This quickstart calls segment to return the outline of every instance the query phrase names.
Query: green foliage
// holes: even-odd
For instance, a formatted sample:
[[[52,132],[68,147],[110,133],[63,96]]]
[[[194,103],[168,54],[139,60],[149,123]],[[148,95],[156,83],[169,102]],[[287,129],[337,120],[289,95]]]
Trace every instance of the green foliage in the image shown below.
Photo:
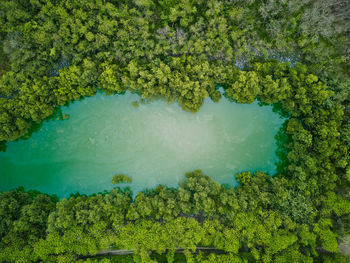
[[[136,101],[133,101],[132,104],[136,109],[139,105],[140,104]]]
[[[130,183],[132,182],[132,178],[126,175],[122,174],[117,174],[113,176],[112,181],[113,184],[126,183]]]
[[[9,261],[24,262],[30,260],[34,260],[32,253],[32,246],[42,238],[46,237],[46,232],[48,216],[55,208],[55,204],[54,199],[42,194],[36,194],[32,196],[24,191],[22,188],[8,192],[0,193],[0,215],[1,219],[0,232],[0,236],[1,240],[0,245],[1,250],[0,257],[0,261]]]
[[[262,172],[243,172],[235,176],[240,185],[235,188],[220,185],[199,170],[188,173],[176,189],[159,186],[146,192],[138,193],[133,201],[130,190],[117,188],[107,193],[88,196],[73,196],[58,201],[53,197],[21,189],[0,193],[0,261],[21,262],[73,262],[78,255],[93,255],[106,248],[136,249],[130,261],[149,262],[156,260],[155,254],[166,253],[170,263],[173,259],[175,247],[186,247],[182,260],[205,262],[341,262],[345,259],[338,254],[337,236],[348,234],[350,165],[349,84],[349,20],[347,16],[350,7],[345,0],[295,1],[191,1],[185,0],[133,1],[91,0],[38,1],[2,0],[0,7],[0,145],[19,138],[54,113],[57,107],[94,94],[98,88],[110,94],[124,93],[127,89],[140,95],[140,101],[162,98],[169,102],[176,101],[186,111],[197,112],[207,97],[216,102],[222,97],[216,86],[224,87],[224,96],[240,103],[250,103],[257,99],[262,104],[274,104],[274,109],[288,118],[278,137],[279,174],[272,177]],[[207,246],[225,250],[226,254],[197,255],[189,253],[199,246]],[[116,174],[112,183],[131,182],[131,178]]]
[[[258,75],[253,71],[239,71],[239,73],[236,79],[238,79],[226,90],[226,94],[234,99],[239,103],[252,103],[257,96],[260,92],[260,88]]]

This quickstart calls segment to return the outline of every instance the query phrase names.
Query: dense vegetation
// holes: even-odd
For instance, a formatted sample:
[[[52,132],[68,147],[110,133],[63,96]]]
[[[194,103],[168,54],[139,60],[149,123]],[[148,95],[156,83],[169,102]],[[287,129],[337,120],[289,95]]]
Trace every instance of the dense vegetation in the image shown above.
[[[144,0],[124,1],[102,0],[85,1],[79,0],[1,0],[0,5],[0,75],[0,142],[12,141],[26,134],[33,127],[54,113],[57,107],[86,96],[92,96],[98,88],[111,93],[122,93],[128,88],[148,100],[161,97],[170,102],[177,101],[185,110],[197,112],[207,96],[218,102],[221,95],[216,89],[217,85],[224,87],[226,96],[239,103],[250,103],[257,98],[261,103],[273,104],[276,111],[289,118],[282,132],[278,134],[280,162],[278,166],[279,175],[271,177],[259,171],[253,175],[248,172],[235,175],[240,184],[236,189],[221,185],[199,171],[190,172],[176,190],[161,186],[138,194],[133,201],[130,189],[117,187],[112,191],[90,196],[73,195],[68,199],[58,201],[56,197],[21,189],[0,193],[0,261],[17,262],[41,261],[46,262],[71,262],[81,255],[94,254],[107,248],[136,249],[131,261],[146,262],[159,259],[157,255],[167,251],[165,258],[171,263],[174,259],[174,248],[189,247],[184,257],[189,262],[346,262],[345,256],[339,253],[338,242],[349,239],[350,209],[349,193],[350,175],[349,151],[350,147],[349,98],[350,89],[349,32],[349,5],[346,0],[236,1]],[[198,246],[215,247],[224,250],[226,254],[194,255],[189,252]],[[131,180],[123,175],[115,175],[114,183]]]

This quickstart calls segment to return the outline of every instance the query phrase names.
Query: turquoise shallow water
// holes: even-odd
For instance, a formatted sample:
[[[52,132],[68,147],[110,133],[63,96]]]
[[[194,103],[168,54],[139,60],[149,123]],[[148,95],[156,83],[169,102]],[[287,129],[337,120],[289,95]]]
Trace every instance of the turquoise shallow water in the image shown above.
[[[234,174],[239,172],[260,170],[274,174],[277,158],[275,154],[276,144],[274,137],[284,120],[277,114],[273,113],[271,106],[259,106],[256,102],[252,104],[238,104],[229,102],[226,98],[222,98],[218,104],[207,99],[199,112],[195,114],[183,111],[177,104],[168,104],[160,100],[134,107],[131,102],[139,100],[139,96],[128,92],[124,95],[114,95],[106,96],[101,93],[61,108],[63,113],[69,114],[70,118],[66,120],[53,120],[45,121],[39,131],[33,133],[29,139],[8,143],[6,152],[0,152],[0,190],[8,190],[21,186],[64,197],[68,197],[70,193],[79,192],[83,194],[95,193],[112,188],[111,177],[117,173],[123,173],[132,177],[131,189],[135,192],[161,184],[176,186],[179,180],[183,178],[186,171],[201,169],[220,183],[236,184]]]

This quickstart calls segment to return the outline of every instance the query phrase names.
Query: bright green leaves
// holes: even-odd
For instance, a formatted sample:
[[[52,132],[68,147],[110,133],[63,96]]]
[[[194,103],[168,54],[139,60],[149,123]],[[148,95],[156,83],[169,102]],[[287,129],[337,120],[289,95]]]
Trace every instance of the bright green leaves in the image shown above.
[[[85,36],[88,41],[91,42],[93,41],[95,37],[93,33],[91,32],[87,32]]]
[[[350,201],[338,196],[333,192],[329,192],[322,198],[323,203],[322,214],[324,216],[330,216],[334,215],[338,217],[342,215],[350,213]]]
[[[291,88],[287,78],[285,78],[274,80],[273,79],[271,75],[267,75],[267,76],[261,78],[260,83],[261,87],[262,85],[262,91],[260,96],[259,94],[259,99],[260,99],[265,103],[271,104],[272,103],[276,101],[281,101],[287,98],[290,88]]]
[[[191,57],[187,57],[177,58],[175,57],[170,59],[169,63],[165,63],[159,60],[156,60],[146,66],[139,63],[134,60],[130,61],[125,68],[126,72],[122,77],[122,86],[127,87],[141,93],[142,98],[152,98],[161,97],[165,98],[168,102],[177,101],[184,110],[195,112],[198,111],[205,98],[212,96],[215,101],[219,101],[220,95],[215,89],[215,78],[212,78],[213,74],[212,65],[205,61],[192,61]]]
[[[130,183],[132,182],[132,178],[126,175],[122,174],[117,174],[113,176],[112,181],[113,184],[126,183]]]
[[[126,87],[123,87],[119,76],[120,72],[118,72],[118,69],[116,65],[106,62],[102,64],[102,72],[99,77],[99,84],[103,90],[111,91],[115,91],[119,93],[125,91]]]
[[[330,252],[336,252],[338,251],[338,247],[337,238],[336,240],[337,235],[331,230],[332,224],[331,220],[329,219],[320,219],[315,225],[315,226],[313,230],[318,236],[320,244],[324,249]]]
[[[0,141],[9,141],[14,140],[18,138],[28,131],[30,125],[28,121],[19,116],[17,118],[13,111],[13,101],[7,100],[9,99],[0,98]]]
[[[73,100],[77,100],[83,96],[89,96],[93,95],[96,89],[90,86],[88,81],[84,78],[83,78],[85,71],[83,71],[84,68],[79,67],[75,66],[71,66],[68,68],[66,68],[60,71],[59,77],[56,77],[55,81],[57,81],[53,91],[57,100],[57,105],[64,105],[69,102]]]
[[[261,89],[258,76],[255,71],[240,71],[239,70],[238,75],[233,83],[226,91],[226,94],[234,99],[239,103],[252,103],[259,94]]]
[[[0,226],[0,260],[24,262],[34,260],[32,253],[32,248],[33,244],[46,235],[47,221],[48,216],[55,208],[55,204],[49,196],[33,192],[32,195],[24,192],[23,189],[20,189],[0,194],[0,215],[1,219]]]
[[[193,204],[194,212],[196,213],[202,210],[204,213],[213,215],[216,214],[216,208],[215,201],[218,197],[221,188],[219,184],[213,181],[209,176],[205,175],[204,176],[200,170],[196,170],[190,173],[186,173],[186,181],[180,182],[180,193],[187,193],[187,194],[191,193],[191,203]]]

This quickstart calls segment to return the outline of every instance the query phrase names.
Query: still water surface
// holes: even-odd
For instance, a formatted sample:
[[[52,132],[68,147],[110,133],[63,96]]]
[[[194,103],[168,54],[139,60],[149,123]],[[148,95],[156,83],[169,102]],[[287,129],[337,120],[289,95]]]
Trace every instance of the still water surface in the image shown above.
[[[256,102],[252,104],[238,104],[229,102],[226,98],[222,98],[218,104],[207,99],[199,112],[195,114],[183,111],[177,104],[168,104],[160,100],[147,104],[141,104],[136,108],[131,102],[139,100],[139,96],[127,92],[125,95],[116,95],[106,96],[100,93],[62,108],[62,112],[71,116],[66,120],[51,120],[44,122],[40,130],[32,134],[29,139],[8,143],[6,152],[0,152],[0,190],[9,190],[23,185],[26,189],[35,189],[62,197],[68,197],[70,193],[91,194],[112,188],[111,179],[114,174],[121,173],[131,176],[133,180],[129,187],[135,192],[161,184],[175,186],[184,176],[184,172],[202,168],[204,173],[211,175],[217,182],[235,185],[234,173],[261,170],[274,174],[277,158],[275,154],[276,144],[274,137],[284,120],[277,114],[273,113],[271,105],[260,107]]]

